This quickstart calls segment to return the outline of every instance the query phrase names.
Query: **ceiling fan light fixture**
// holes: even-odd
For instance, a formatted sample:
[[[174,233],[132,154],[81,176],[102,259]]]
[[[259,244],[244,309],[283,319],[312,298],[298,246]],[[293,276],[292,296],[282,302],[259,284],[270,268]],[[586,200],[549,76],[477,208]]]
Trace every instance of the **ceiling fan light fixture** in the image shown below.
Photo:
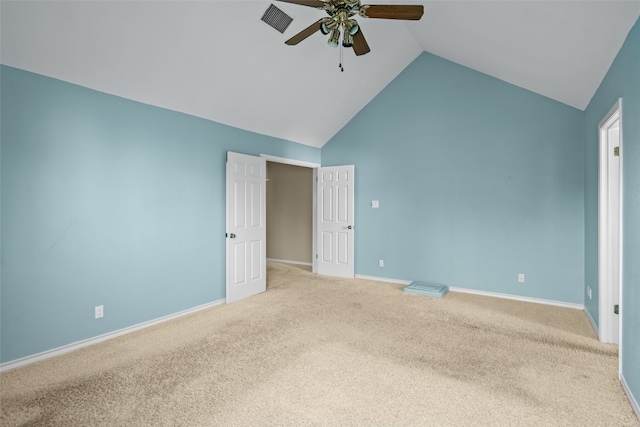
[[[331,17],[328,17],[321,20],[322,23],[328,31],[329,32],[339,27],[339,24],[336,19],[335,19]]]
[[[345,31],[343,37],[342,46],[345,47],[352,47],[353,45],[353,36],[349,31]]]
[[[329,34],[333,29],[337,28],[337,23],[331,18],[328,17],[323,19],[320,22],[320,31],[325,35]]]
[[[359,25],[358,24],[355,20],[351,19],[349,19],[346,23],[348,30],[347,32],[352,36],[356,34],[357,33],[359,29]]]
[[[332,47],[338,47],[338,45],[340,37],[340,32],[339,28],[335,28],[337,29],[332,30],[328,41],[328,45]]]

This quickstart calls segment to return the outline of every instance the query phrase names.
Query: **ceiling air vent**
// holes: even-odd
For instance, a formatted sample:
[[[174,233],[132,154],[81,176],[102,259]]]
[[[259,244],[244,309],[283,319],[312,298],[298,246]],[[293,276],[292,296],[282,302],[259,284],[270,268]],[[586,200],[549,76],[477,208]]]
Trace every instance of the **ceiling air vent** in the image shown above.
[[[263,21],[280,32],[280,33],[284,33],[290,24],[292,22],[293,18],[289,16],[281,10],[272,4],[271,4],[265,12],[261,19]]]

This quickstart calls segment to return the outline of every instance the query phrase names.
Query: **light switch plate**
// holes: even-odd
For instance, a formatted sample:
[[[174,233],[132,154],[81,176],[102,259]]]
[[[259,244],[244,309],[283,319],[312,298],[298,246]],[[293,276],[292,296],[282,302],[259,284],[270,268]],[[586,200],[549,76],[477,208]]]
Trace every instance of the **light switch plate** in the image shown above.
[[[377,200],[373,200],[371,203],[371,207],[374,208],[379,208],[379,201]]]

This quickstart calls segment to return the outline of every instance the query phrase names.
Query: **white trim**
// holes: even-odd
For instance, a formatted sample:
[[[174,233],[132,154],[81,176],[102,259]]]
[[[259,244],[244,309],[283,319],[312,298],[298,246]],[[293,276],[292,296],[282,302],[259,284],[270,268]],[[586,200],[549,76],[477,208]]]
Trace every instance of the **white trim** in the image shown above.
[[[621,116],[622,98],[619,98],[599,123],[597,128],[602,128],[606,122],[608,122],[615,113],[619,111]]]
[[[594,330],[596,337],[599,337],[599,332],[598,327],[596,323],[592,317],[589,311],[585,308],[584,310],[591,325]]]
[[[260,157],[265,159],[267,161],[280,163],[303,167],[314,168],[320,167],[321,165],[316,163],[298,160],[280,157],[270,155],[266,154],[260,154]]]
[[[631,391],[623,375],[621,373],[620,375],[620,382],[625,393],[635,413],[636,417],[640,420],[640,405]]]
[[[312,272],[317,274],[318,260],[318,251],[317,232],[318,228],[317,209],[317,202],[318,180],[318,167],[312,169]]]
[[[133,332],[171,320],[208,308],[225,303],[225,299],[219,300],[204,304],[172,314],[104,334],[91,338],[79,341],[50,350],[17,359],[0,364],[0,373],[57,356],[124,335]]]
[[[356,274],[354,278],[369,280],[386,282],[391,283],[407,285],[413,282],[410,281],[395,279],[379,277],[362,275]]]
[[[270,258],[265,259],[268,261],[283,263],[288,264],[303,265],[307,266],[311,266],[314,264],[310,262],[304,262],[288,260],[278,259]]]
[[[515,295],[498,293],[486,291],[481,291],[470,289],[451,287],[448,290],[455,292],[467,293],[512,300],[555,306],[580,310],[584,310],[584,305],[553,300],[541,299],[539,298],[519,296]]]
[[[508,294],[497,293],[488,291],[483,291],[464,288],[449,287],[449,291],[455,292],[466,293],[499,298],[540,304],[557,306],[575,309],[584,310],[584,305],[552,300],[542,299],[530,297],[526,297]],[[408,285],[411,281],[378,277],[361,275],[357,275],[354,277],[361,279],[380,281],[392,283]]]

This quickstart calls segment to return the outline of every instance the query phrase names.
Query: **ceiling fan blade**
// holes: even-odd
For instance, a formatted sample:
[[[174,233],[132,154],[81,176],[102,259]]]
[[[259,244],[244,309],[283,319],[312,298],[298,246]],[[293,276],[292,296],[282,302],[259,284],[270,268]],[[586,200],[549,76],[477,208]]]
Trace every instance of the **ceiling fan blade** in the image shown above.
[[[353,49],[356,56],[360,56],[366,54],[370,52],[370,48],[360,28],[353,37]]]
[[[423,16],[424,10],[424,5],[365,5],[361,16],[368,18],[394,19],[407,20],[418,20]]]
[[[281,2],[286,2],[299,5],[317,8],[321,8],[321,9],[325,7],[325,3],[324,1],[316,0],[277,0]]]
[[[286,41],[285,40],[285,44],[290,45],[296,45],[316,32],[320,30],[320,24],[321,20],[320,19],[303,30]]]

